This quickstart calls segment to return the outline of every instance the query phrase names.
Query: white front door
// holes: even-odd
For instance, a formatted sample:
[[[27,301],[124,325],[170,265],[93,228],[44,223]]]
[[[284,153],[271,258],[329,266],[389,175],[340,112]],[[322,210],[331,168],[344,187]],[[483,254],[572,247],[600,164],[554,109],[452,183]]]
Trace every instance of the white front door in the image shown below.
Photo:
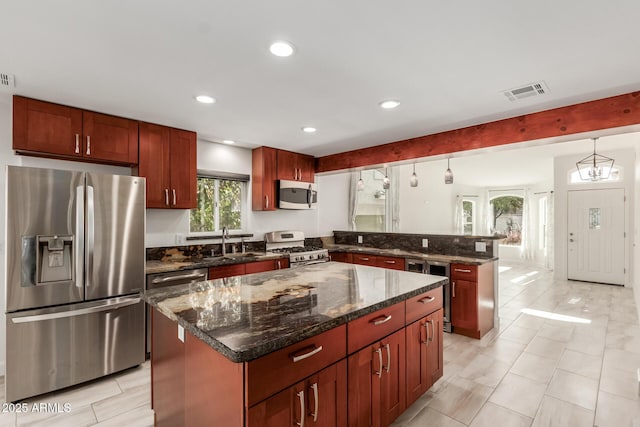
[[[624,189],[602,189],[598,190],[568,191],[568,279],[574,280],[623,285],[625,282],[625,206]]]

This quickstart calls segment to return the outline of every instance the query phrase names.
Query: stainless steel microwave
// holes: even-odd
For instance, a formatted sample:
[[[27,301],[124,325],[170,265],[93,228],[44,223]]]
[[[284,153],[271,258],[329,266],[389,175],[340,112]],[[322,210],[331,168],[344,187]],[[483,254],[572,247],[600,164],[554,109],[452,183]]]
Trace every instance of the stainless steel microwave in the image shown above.
[[[315,183],[304,182],[300,181],[279,180],[278,189],[279,189],[278,196],[278,207],[282,209],[315,209],[317,206],[317,187]]]

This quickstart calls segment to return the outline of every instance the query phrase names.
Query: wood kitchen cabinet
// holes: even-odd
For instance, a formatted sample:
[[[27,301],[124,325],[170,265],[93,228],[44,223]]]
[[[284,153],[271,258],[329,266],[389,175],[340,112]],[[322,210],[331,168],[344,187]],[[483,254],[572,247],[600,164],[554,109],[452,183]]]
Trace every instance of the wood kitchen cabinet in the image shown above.
[[[277,179],[310,182],[315,182],[314,157],[284,150],[277,150]]]
[[[352,254],[352,262],[355,264],[374,266],[377,266],[377,259],[375,255],[363,254],[354,254],[356,253]]]
[[[242,275],[247,274],[269,271],[287,268],[289,268],[289,258],[279,258],[277,259],[267,260],[221,266],[211,267],[209,269],[208,275],[209,279],[215,279]]]
[[[329,252],[329,256],[331,261],[341,262],[346,263],[353,263],[353,257],[351,253],[347,252]]]
[[[372,266],[390,269],[405,270],[405,258],[378,255],[360,254],[352,254],[352,262],[355,264],[367,265]]]
[[[276,194],[277,164],[276,149],[262,146],[252,150],[252,210],[257,211],[271,211],[276,210],[277,205]]]
[[[411,405],[439,379],[443,374],[443,309],[441,308],[406,327],[406,391],[407,406]]]
[[[196,162],[197,146],[196,133],[148,123],[140,123],[140,153],[139,164],[133,173],[146,178],[147,208],[168,208],[189,209],[197,207],[197,166]]]
[[[249,408],[247,412],[247,427],[274,427],[304,425],[323,427],[345,426],[347,422],[347,409],[346,386],[347,377],[346,359],[332,365],[279,393]]]
[[[482,265],[451,264],[451,319],[454,332],[479,339],[487,332],[493,328],[494,308],[494,280],[493,261]]]
[[[209,268],[208,277],[210,280],[229,277],[242,275],[246,274],[246,264],[232,264],[234,265],[218,266]]]
[[[138,121],[89,111],[80,109],[18,96],[13,96],[13,149],[22,154],[99,163],[134,165],[138,163]]]

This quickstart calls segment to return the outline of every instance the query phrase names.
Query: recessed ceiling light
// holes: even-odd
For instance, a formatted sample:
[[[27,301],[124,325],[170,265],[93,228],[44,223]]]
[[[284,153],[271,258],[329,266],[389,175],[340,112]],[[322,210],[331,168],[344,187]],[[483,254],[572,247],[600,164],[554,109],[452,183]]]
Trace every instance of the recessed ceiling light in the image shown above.
[[[306,133],[314,133],[318,130],[314,127],[303,127],[302,130],[303,131]]]
[[[211,104],[216,102],[216,100],[212,97],[205,95],[199,95],[194,98],[199,102],[207,104]]]
[[[235,142],[234,140],[230,140],[226,139],[226,140],[221,141],[225,144],[231,145],[236,143]]]
[[[289,43],[285,41],[276,41],[271,44],[269,49],[272,54],[276,56],[283,57],[287,57],[292,55],[294,51],[293,46]]]
[[[400,102],[395,100],[387,100],[379,103],[379,106],[384,109],[391,109],[395,108],[400,105]]]

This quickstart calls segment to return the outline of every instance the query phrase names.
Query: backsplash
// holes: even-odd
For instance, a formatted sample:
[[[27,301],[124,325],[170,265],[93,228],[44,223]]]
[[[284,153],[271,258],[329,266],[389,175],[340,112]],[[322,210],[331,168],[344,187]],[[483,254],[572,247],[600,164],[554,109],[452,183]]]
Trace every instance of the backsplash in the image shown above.
[[[481,236],[446,235],[391,233],[367,232],[340,231],[334,231],[335,244],[351,245],[387,249],[397,249],[418,252],[426,254],[432,254],[462,256],[467,256],[479,258],[492,258],[498,255],[497,247],[498,241],[503,237]],[[476,242],[482,242],[486,244],[486,252],[476,252],[475,246]],[[428,248],[422,248],[422,239],[428,239]],[[358,243],[358,236],[362,236],[362,243]]]
[[[222,253],[222,246],[220,242],[217,244],[211,244],[165,247],[146,248],[146,257],[147,261],[178,261],[186,259],[200,259],[213,256],[220,256]],[[265,241],[251,241],[245,242],[246,248],[246,252],[265,252]],[[241,243],[226,243],[226,252],[232,254],[234,245],[237,252],[241,252]]]

